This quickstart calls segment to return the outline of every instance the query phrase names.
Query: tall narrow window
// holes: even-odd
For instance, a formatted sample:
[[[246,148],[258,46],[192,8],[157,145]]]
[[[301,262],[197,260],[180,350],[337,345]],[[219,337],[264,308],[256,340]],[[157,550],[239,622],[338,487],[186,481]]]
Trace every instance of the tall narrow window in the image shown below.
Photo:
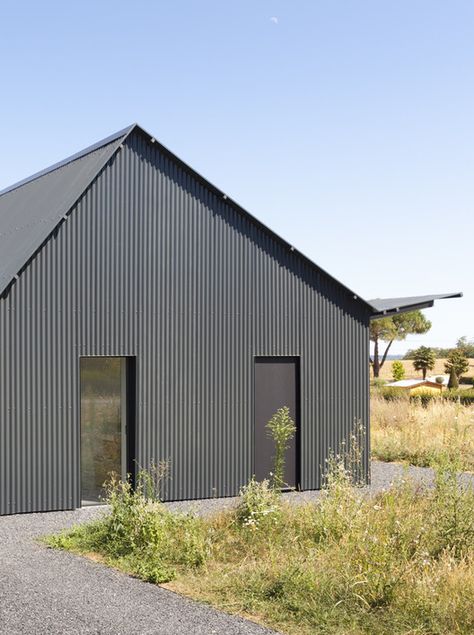
[[[83,505],[99,503],[103,494],[103,485],[113,472],[120,478],[125,478],[127,469],[126,433],[127,421],[127,371],[126,358],[114,357],[82,357],[80,363],[81,399],[81,495]]]

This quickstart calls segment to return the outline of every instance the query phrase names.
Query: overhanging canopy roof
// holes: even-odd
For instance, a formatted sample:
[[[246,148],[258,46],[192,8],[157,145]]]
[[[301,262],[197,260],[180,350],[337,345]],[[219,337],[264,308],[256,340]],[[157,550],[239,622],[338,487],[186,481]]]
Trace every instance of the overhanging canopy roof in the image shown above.
[[[394,314],[412,311],[432,307],[435,300],[441,299],[458,298],[463,296],[462,292],[455,292],[457,293],[439,294],[407,297],[395,298],[379,298],[368,301],[374,309],[374,313],[371,315],[371,319],[375,319],[384,317],[388,317]]]

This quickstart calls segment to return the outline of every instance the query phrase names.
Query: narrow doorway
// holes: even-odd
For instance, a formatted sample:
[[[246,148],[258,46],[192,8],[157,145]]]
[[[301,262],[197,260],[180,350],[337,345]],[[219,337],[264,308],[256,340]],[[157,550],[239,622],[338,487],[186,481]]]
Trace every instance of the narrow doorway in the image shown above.
[[[134,427],[134,403],[133,359],[124,357],[81,357],[80,362],[80,396],[81,456],[81,494],[82,506],[100,503],[104,495],[103,485],[113,473],[123,480],[132,470]]]
[[[255,361],[254,378],[254,409],[255,425],[254,430],[255,452],[255,475],[258,480],[267,479],[272,470],[275,451],[274,441],[269,435],[266,425],[276,411],[283,406],[288,406],[292,418],[296,425],[297,431],[290,443],[285,456],[285,475],[284,480],[289,488],[297,488],[299,484],[299,359],[292,357],[256,357]]]

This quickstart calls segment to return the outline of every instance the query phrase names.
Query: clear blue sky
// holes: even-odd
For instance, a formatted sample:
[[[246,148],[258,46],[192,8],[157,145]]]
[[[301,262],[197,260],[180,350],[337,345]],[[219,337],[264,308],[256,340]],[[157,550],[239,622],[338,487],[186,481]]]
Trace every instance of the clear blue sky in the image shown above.
[[[4,187],[135,121],[142,125],[187,162],[337,278],[366,298],[463,290],[463,300],[443,301],[426,313],[434,324],[430,333],[394,347],[395,353],[420,344],[448,347],[462,334],[474,338],[474,3],[470,0],[344,0],[185,0],[38,2],[4,0],[0,6],[0,104],[1,118],[0,187]]]

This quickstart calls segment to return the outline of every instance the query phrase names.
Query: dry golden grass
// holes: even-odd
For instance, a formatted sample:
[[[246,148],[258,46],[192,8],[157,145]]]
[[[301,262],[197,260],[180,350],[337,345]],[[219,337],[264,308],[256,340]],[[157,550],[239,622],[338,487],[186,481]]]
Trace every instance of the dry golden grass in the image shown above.
[[[474,406],[464,406],[455,402],[434,400],[425,407],[405,399],[394,401],[387,401],[374,393],[371,399],[371,434],[372,454],[374,458],[386,461],[407,461],[414,465],[425,466],[432,465],[447,453],[460,461],[462,469],[474,472]]]
[[[470,635],[474,632],[474,536],[471,523],[474,516],[474,489],[459,487],[455,472],[448,464],[438,471],[434,488],[422,488],[404,477],[388,490],[373,497],[362,496],[342,464],[332,462],[326,489],[318,503],[295,506],[283,501],[264,484],[254,484],[242,493],[239,507],[211,517],[201,518],[173,513],[157,501],[151,501],[125,484],[115,483],[109,490],[110,513],[91,523],[74,527],[59,535],[44,538],[48,545],[87,555],[99,554],[106,564],[151,582],[166,584],[167,588],[213,605],[218,609],[244,616],[289,635]],[[249,524],[249,515],[256,521]]]
[[[405,378],[410,379],[421,378],[422,375],[421,371],[415,371],[413,367],[413,360],[398,360],[401,361],[405,368]],[[393,381],[392,372],[392,364],[394,360],[387,360],[384,364],[380,372],[380,378],[389,381]],[[437,359],[436,361],[435,368],[429,372],[429,375],[445,374],[444,365],[447,359]],[[474,359],[469,359],[469,371],[463,376],[470,377],[474,377]],[[372,370],[371,372],[371,377],[373,377]]]

